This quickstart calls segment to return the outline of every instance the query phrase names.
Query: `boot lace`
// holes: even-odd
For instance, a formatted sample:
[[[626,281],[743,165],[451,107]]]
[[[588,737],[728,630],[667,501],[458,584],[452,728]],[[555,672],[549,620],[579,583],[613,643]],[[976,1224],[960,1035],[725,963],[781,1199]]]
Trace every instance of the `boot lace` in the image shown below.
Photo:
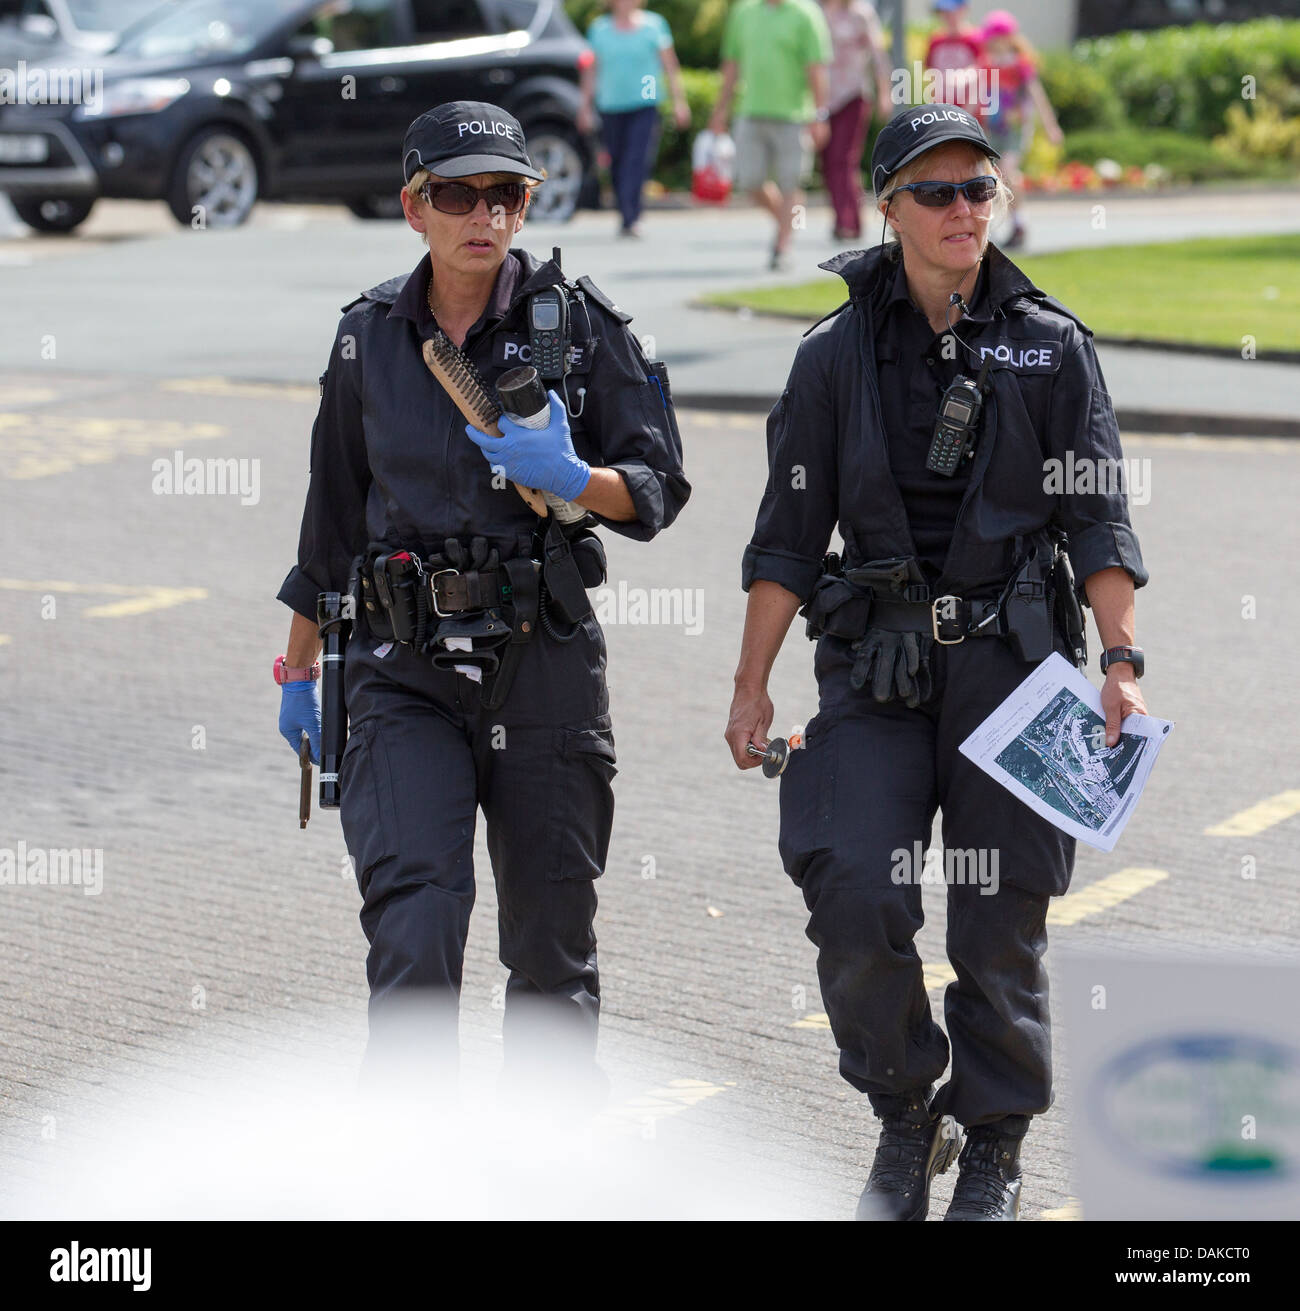
[[[872,1191],[886,1191],[910,1194],[920,1183],[925,1160],[929,1148],[930,1128],[918,1126],[904,1115],[883,1117],[881,1132],[868,1182]]]
[[[985,1215],[997,1215],[1004,1206],[1009,1179],[999,1166],[1000,1144],[996,1138],[975,1137],[971,1135],[966,1159],[960,1163],[959,1176],[953,1192],[952,1205],[959,1208],[973,1210]]]

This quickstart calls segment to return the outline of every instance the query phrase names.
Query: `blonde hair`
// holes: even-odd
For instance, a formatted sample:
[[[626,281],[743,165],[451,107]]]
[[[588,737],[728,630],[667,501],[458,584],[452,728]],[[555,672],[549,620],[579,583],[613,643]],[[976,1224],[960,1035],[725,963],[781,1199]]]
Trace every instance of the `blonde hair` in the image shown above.
[[[901,168],[894,174],[887,178],[881,190],[876,196],[877,202],[890,198],[900,187],[923,179],[929,167],[928,160],[934,150],[950,144],[965,144],[971,155],[981,166],[984,172],[997,178],[998,188],[991,202],[990,219],[990,228],[1004,220],[1015,197],[993,160],[972,143],[940,143]],[[898,242],[898,233],[886,222],[886,243]]]

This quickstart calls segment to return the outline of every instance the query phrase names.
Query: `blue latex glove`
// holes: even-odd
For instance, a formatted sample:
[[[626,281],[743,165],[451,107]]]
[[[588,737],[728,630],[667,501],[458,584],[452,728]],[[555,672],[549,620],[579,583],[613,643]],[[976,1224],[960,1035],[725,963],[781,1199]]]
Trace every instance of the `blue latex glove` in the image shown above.
[[[470,425],[466,425],[466,433],[481,449],[491,466],[503,468],[507,478],[523,486],[552,493],[565,501],[572,501],[586,489],[591,475],[590,466],[575,454],[564,404],[552,390],[548,393],[550,401],[550,420],[547,427],[535,430],[520,426],[504,414],[498,422],[504,436],[495,438]]]
[[[321,744],[321,709],[317,681],[288,682],[282,685],[282,701],[279,718],[279,730],[297,756],[301,734],[304,729],[309,733],[312,764],[319,765]]]

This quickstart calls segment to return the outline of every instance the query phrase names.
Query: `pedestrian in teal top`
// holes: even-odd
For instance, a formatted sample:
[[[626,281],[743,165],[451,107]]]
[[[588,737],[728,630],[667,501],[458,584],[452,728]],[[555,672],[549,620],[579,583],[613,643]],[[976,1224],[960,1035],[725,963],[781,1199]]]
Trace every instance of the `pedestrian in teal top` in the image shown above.
[[[729,14],[722,41],[722,88],[709,126],[714,133],[725,132],[732,102],[739,83],[735,136],[738,190],[752,193],[755,202],[771,213],[777,228],[769,266],[775,270],[784,266],[802,199],[799,186],[803,174],[807,137],[816,150],[823,151],[829,140],[828,67],[831,57],[830,35],[820,7],[809,0],[740,0]]]
[[[585,36],[596,58],[582,73],[582,98],[577,121],[581,132],[591,132],[594,120],[593,103],[600,113],[602,137],[622,219],[621,236],[639,237],[637,226],[642,207],[642,190],[657,148],[662,81],[665,74],[672,90],[675,121],[680,129],[689,126],[690,117],[670,29],[662,15],[642,9],[642,0],[609,0],[610,13],[594,19]]]

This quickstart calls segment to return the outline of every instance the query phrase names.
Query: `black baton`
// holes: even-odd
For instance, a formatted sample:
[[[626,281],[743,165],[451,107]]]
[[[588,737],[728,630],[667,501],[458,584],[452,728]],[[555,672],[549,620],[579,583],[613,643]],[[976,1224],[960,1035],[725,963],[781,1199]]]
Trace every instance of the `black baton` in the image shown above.
[[[319,804],[322,809],[338,807],[340,803],[339,770],[347,736],[347,716],[344,695],[344,651],[351,627],[351,616],[345,616],[342,595],[336,592],[323,592],[318,597],[318,631],[323,641],[321,686],[322,723]]]

